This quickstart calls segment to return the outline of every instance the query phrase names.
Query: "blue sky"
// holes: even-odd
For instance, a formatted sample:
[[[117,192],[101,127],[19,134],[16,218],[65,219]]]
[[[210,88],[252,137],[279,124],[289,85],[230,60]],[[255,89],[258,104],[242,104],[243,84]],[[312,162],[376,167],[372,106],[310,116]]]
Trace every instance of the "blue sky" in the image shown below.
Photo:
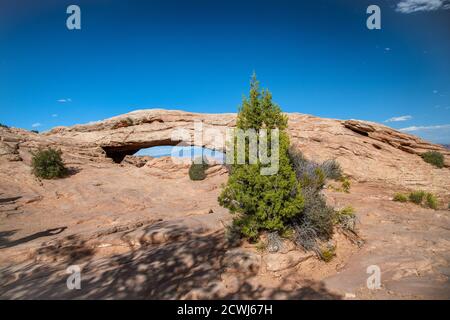
[[[155,108],[180,109],[195,112],[235,112],[248,88],[251,74],[255,70],[262,85],[272,91],[275,101],[287,112],[297,112],[342,119],[352,118],[379,122],[439,143],[450,143],[450,0],[297,1],[231,0],[138,1],[62,0],[0,0],[0,122],[12,126],[43,131],[59,125],[69,125],[99,120],[138,109]],[[66,25],[66,7],[75,3],[81,7],[81,30],[67,30]],[[367,30],[366,25],[366,8],[371,3],[381,7],[381,30]]]
[[[135,155],[138,156],[144,156],[146,155],[154,157],[173,156],[177,157],[186,158],[190,158],[193,160],[198,157],[204,156],[208,159],[214,159],[220,162],[225,162],[225,154],[219,151],[210,149],[204,147],[190,146],[154,146],[156,147],[145,148],[138,151]]]

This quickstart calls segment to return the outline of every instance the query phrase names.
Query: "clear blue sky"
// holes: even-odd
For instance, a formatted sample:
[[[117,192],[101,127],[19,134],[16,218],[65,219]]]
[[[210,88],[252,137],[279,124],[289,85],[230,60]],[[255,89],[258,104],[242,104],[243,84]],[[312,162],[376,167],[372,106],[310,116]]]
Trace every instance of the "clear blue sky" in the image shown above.
[[[450,12],[447,0],[300,1],[230,0],[137,1],[63,0],[0,0],[0,123],[27,129],[47,130],[58,125],[70,125],[98,120],[137,109],[154,108],[181,109],[196,112],[235,112],[243,94],[247,94],[251,73],[255,70],[263,86],[271,89],[275,101],[287,112],[299,112],[334,118],[351,118],[375,121],[419,135],[435,142],[450,143]],[[370,3],[381,6],[382,30],[366,29],[366,8]],[[75,3],[81,7],[81,30],[70,31],[66,27],[66,7]],[[426,6],[414,7],[417,1],[422,1]],[[398,3],[405,3],[400,11]],[[383,122],[391,118],[398,121]]]

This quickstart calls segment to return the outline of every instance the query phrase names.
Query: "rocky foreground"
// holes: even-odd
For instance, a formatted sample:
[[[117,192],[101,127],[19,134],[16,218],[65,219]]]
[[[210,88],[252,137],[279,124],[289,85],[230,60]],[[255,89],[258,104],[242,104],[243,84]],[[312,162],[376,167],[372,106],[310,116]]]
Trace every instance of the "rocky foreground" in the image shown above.
[[[348,205],[355,207],[360,223],[358,228],[365,245],[360,246],[340,233],[336,233],[337,255],[330,263],[321,262],[312,254],[286,244],[277,252],[260,251],[252,244],[232,244],[224,235],[225,226],[231,221],[231,215],[217,204],[217,197],[228,174],[224,167],[216,164],[209,169],[207,179],[201,182],[188,180],[188,164],[174,164],[170,158],[136,158],[131,155],[139,149],[159,145],[174,145],[195,136],[195,122],[202,121],[204,131],[202,145],[220,149],[221,145],[208,134],[208,129],[224,132],[235,123],[235,114],[196,114],[179,111],[142,110],[92,124],[53,128],[50,132],[39,134],[13,128],[0,128],[0,298],[148,298],[152,299],[197,298],[362,299],[393,298],[397,299],[450,298],[450,212],[447,207],[450,200],[450,150],[378,124],[353,120],[343,121],[289,113],[289,132],[293,144],[309,158],[318,161],[336,159],[353,183],[349,194],[326,189],[327,202],[338,209]],[[56,180],[38,180],[30,173],[31,151],[48,146],[60,148],[71,173],[67,178]],[[428,209],[408,203],[392,202],[393,193],[418,189],[435,193],[439,199],[439,210]],[[82,270],[81,290],[69,290],[66,285],[68,265],[79,265]],[[445,154],[445,168],[438,169],[422,161],[420,154],[431,149]],[[371,265],[380,266],[382,286],[379,290],[369,290],[366,285],[367,269]],[[184,129],[185,137],[172,142],[173,129]]]

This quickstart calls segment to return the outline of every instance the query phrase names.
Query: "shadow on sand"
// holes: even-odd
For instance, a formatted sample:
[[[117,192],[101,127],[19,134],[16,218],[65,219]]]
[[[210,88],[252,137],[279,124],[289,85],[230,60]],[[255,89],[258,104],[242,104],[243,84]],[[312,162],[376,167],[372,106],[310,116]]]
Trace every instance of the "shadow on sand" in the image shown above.
[[[321,282],[306,281],[293,288],[291,280],[287,279],[275,287],[266,287],[254,281],[254,275],[237,273],[231,274],[233,281],[224,281],[224,276],[230,277],[230,273],[224,274],[224,258],[227,247],[223,232],[217,232],[206,235],[197,235],[181,228],[172,230],[174,237],[168,236],[173,242],[161,244],[149,244],[127,253],[94,259],[94,255],[85,256],[77,260],[73,259],[43,264],[32,263],[0,269],[3,279],[0,289],[0,298],[5,299],[155,299],[339,299],[340,297],[329,292]],[[81,268],[81,290],[68,290],[66,282],[69,275],[65,272],[69,264],[79,264]],[[188,233],[190,237],[181,239],[175,236]],[[63,247],[57,249],[51,254],[57,254]]]
[[[0,233],[0,249],[7,248],[22,244],[42,237],[54,236],[64,231],[68,227],[57,227],[59,228],[48,229],[44,231],[35,233],[31,235],[15,240],[11,241],[7,240],[7,237],[9,237],[14,234],[17,230],[6,231]]]

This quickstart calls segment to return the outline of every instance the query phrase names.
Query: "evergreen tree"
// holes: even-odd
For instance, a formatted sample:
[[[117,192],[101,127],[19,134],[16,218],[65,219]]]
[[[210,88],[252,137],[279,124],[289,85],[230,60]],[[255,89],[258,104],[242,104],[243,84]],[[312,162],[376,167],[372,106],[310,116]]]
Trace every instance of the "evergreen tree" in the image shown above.
[[[68,171],[64,164],[61,156],[63,152],[50,148],[43,150],[39,150],[35,153],[33,153],[32,164],[33,173],[38,177],[45,179],[52,179],[64,177]]]
[[[219,197],[219,203],[235,214],[234,225],[240,230],[241,234],[251,240],[257,240],[260,231],[264,230],[271,231],[283,231],[291,220],[301,214],[304,206],[304,201],[299,184],[288,153],[290,143],[289,138],[285,130],[287,126],[287,117],[283,115],[279,106],[272,102],[272,94],[267,90],[259,91],[259,83],[254,74],[252,78],[249,98],[244,98],[238,114],[237,123],[237,129],[256,129],[258,137],[261,129],[279,129],[279,169],[277,173],[272,175],[262,175],[260,169],[265,166],[258,160],[256,164],[234,164],[227,184]],[[267,130],[268,140],[270,146],[270,130]]]
[[[201,160],[197,159],[193,161],[189,169],[189,175],[190,179],[194,181],[203,180],[206,178],[206,171],[208,168],[208,162],[206,158],[202,155]]]

